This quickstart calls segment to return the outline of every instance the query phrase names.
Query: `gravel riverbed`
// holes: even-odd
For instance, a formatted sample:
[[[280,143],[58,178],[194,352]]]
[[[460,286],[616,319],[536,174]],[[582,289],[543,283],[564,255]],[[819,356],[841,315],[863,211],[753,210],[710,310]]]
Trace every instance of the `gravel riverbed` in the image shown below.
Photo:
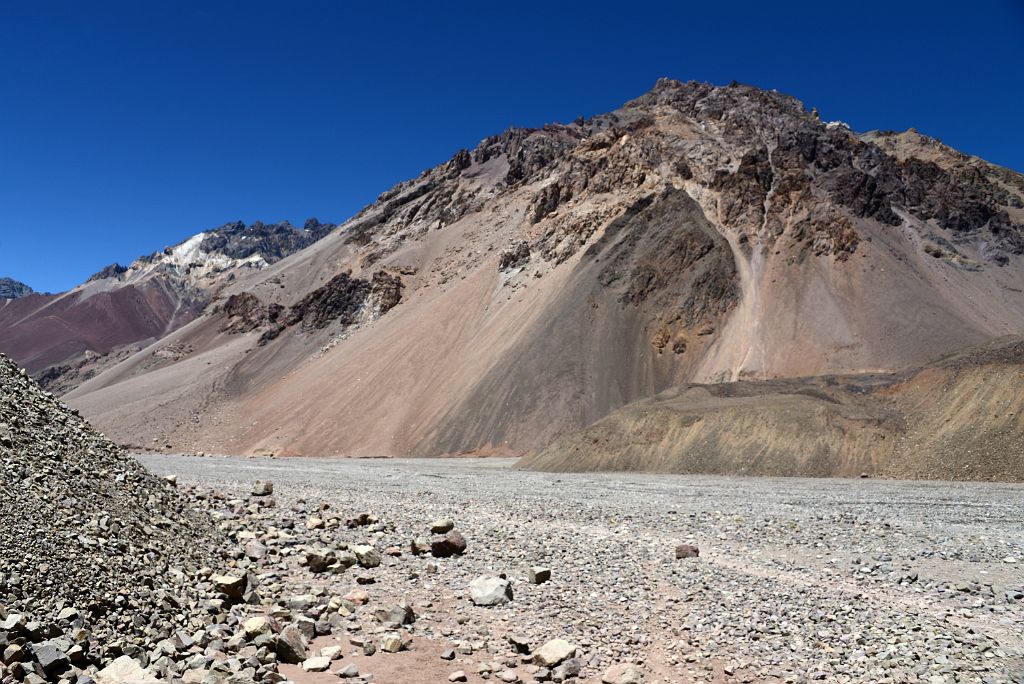
[[[344,595],[358,586],[382,606],[404,601],[415,609],[417,620],[402,628],[411,650],[360,658],[361,676],[374,672],[374,658],[381,659],[374,681],[412,681],[395,662],[415,663],[421,681],[445,681],[460,670],[471,681],[568,681],[578,665],[580,681],[627,681],[641,672],[646,682],[1024,682],[1024,486],[1009,484],[743,478],[617,474],[559,475],[514,471],[508,459],[392,460],[265,459],[148,455],[139,458],[158,475],[176,474],[181,484],[216,489],[231,497],[247,498],[256,480],[273,481],[276,508],[260,523],[273,530],[290,517],[304,547],[368,543],[383,552],[381,565],[363,572],[311,573],[302,554],[273,550],[282,594]],[[441,559],[409,552],[412,539],[431,540],[431,521],[449,518],[468,542],[465,554]],[[469,583],[486,574],[504,574],[511,584],[512,600],[494,607],[471,603]],[[570,669],[538,667],[533,651],[551,639],[564,639],[577,648]],[[330,524],[366,511],[382,524],[353,528]],[[295,681],[337,681],[337,674],[295,671]],[[551,569],[551,580],[535,585],[529,577],[535,565]],[[699,557],[676,559],[676,546],[685,543],[699,547]],[[627,664],[638,666],[617,680],[607,670]],[[365,634],[387,627],[355,624],[345,628]],[[452,650],[442,661],[435,650]]]

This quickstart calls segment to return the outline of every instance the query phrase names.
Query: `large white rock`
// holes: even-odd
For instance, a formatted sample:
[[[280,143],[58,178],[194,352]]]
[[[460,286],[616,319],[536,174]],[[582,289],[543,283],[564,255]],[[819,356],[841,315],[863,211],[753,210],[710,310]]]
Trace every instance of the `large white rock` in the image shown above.
[[[573,656],[577,649],[577,646],[562,639],[555,639],[546,643],[534,652],[534,662],[539,665],[546,667],[553,667]]]
[[[142,684],[160,681],[153,672],[143,667],[135,660],[129,656],[125,655],[118,658],[95,675],[95,684]]]
[[[504,604],[511,600],[513,596],[511,586],[508,580],[493,576],[479,576],[470,583],[470,593],[472,602],[479,606],[494,606]]]
[[[631,664],[617,664],[609,668],[604,674],[601,680],[603,684],[643,684],[644,680],[643,672],[635,665]]]

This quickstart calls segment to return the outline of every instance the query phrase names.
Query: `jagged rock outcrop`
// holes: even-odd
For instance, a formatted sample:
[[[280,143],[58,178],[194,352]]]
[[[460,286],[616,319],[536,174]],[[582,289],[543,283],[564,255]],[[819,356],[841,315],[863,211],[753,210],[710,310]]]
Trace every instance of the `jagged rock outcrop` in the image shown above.
[[[400,277],[378,270],[370,281],[353,277],[347,272],[336,275],[328,282],[306,295],[283,314],[283,307],[275,303],[257,310],[265,312],[259,320],[259,324],[271,326],[261,337],[260,342],[265,343],[275,338],[287,328],[298,325],[306,332],[322,329],[334,323],[345,327],[379,317],[398,304],[401,300],[402,283]],[[229,305],[233,299],[245,298],[245,306],[250,310],[261,306],[252,294],[232,295]],[[235,329],[230,332],[245,332],[258,326],[254,325],[244,330]],[[249,320],[257,319],[255,315],[249,314]]]
[[[105,267],[88,278],[86,282],[89,282],[111,278],[118,278],[128,270],[128,267],[122,265],[115,262]]]
[[[264,306],[254,294],[247,292],[231,294],[223,304],[222,311],[227,320],[220,330],[234,334],[246,333],[260,328],[277,324],[285,308],[277,303]]]
[[[276,262],[288,255],[306,247],[323,238],[336,228],[335,224],[321,223],[315,218],[309,218],[300,230],[286,221],[274,224],[267,224],[257,221],[247,226],[241,221],[232,222],[205,233],[199,246],[203,252],[221,254],[236,260],[245,260],[257,255],[268,264]]]
[[[0,280],[0,299],[15,299],[26,296],[34,292],[30,286],[10,278],[2,277]]]

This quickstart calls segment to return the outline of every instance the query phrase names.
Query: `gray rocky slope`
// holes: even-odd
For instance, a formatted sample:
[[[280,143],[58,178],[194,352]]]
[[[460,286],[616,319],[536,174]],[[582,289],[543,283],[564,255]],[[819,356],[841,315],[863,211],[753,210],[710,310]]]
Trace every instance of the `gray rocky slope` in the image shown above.
[[[32,288],[22,282],[6,277],[0,277],[0,299],[16,299],[33,293]]]
[[[167,481],[156,478],[67,407],[41,389],[5,356],[0,357],[0,514],[0,681],[62,674],[74,667],[82,671],[122,654],[142,653],[189,624],[184,612],[198,600],[201,569],[215,562],[222,541],[209,517],[197,512]]]

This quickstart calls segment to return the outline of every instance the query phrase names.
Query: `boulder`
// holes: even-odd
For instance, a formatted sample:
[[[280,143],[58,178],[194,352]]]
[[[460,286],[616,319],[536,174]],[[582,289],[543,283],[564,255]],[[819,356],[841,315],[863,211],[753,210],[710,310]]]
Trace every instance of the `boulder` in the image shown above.
[[[449,519],[440,519],[433,521],[430,525],[431,533],[442,535],[454,529],[454,522]]]
[[[307,565],[310,571],[316,574],[326,572],[332,564],[336,562],[336,557],[329,552],[323,551],[309,551],[306,556]]]
[[[403,647],[403,641],[401,635],[396,632],[387,632],[380,638],[379,647],[382,652],[393,653],[399,652]]]
[[[676,546],[675,551],[675,559],[682,559],[695,558],[699,557],[699,549],[697,546],[689,544],[681,544]]]
[[[65,649],[70,648],[70,642],[63,644],[59,644],[54,641],[47,641],[33,646],[33,655],[46,674],[50,676],[64,672],[70,665],[70,661]]]
[[[534,662],[543,667],[553,667],[572,657],[577,650],[577,646],[562,639],[555,639],[549,641],[535,651],[534,656]]]
[[[246,587],[246,578],[232,575],[216,575],[212,577],[212,581],[216,590],[234,600],[241,600],[244,595]]]
[[[273,482],[257,480],[252,488],[251,493],[254,496],[269,496],[273,494],[274,489]]]
[[[94,678],[96,684],[147,684],[160,681],[152,671],[141,666],[139,662],[127,655],[122,655],[97,673]]]
[[[375,617],[387,626],[399,627],[403,625],[410,624],[414,622],[416,618],[415,613],[412,607],[406,603],[402,602],[394,605],[389,608],[378,608],[375,612]]]
[[[551,579],[551,570],[548,568],[540,566],[532,566],[529,571],[528,576],[530,583],[537,585],[547,582]]]
[[[475,605],[482,606],[494,606],[508,603],[513,597],[511,585],[508,580],[493,576],[479,576],[470,583],[470,598]]]
[[[644,680],[643,672],[635,665],[631,664],[616,664],[607,669],[602,678],[602,684],[643,684]]]
[[[246,620],[243,624],[243,631],[247,639],[251,640],[262,635],[272,633],[272,626],[270,620],[265,616],[258,616]]]
[[[284,663],[297,664],[301,663],[306,659],[307,653],[307,643],[305,638],[296,625],[287,625],[278,636],[275,649],[279,659]]]
[[[329,669],[331,662],[330,658],[321,656],[317,656],[304,660],[301,665],[302,669],[307,672],[323,672]]]
[[[354,554],[360,566],[364,568],[373,568],[379,566],[381,562],[381,555],[374,547],[367,545],[355,545],[350,547],[350,551]]]
[[[431,548],[431,552],[434,557],[449,557],[455,555],[460,555],[464,553],[467,545],[465,539],[459,532],[453,530],[442,536],[435,537],[430,541]]]

